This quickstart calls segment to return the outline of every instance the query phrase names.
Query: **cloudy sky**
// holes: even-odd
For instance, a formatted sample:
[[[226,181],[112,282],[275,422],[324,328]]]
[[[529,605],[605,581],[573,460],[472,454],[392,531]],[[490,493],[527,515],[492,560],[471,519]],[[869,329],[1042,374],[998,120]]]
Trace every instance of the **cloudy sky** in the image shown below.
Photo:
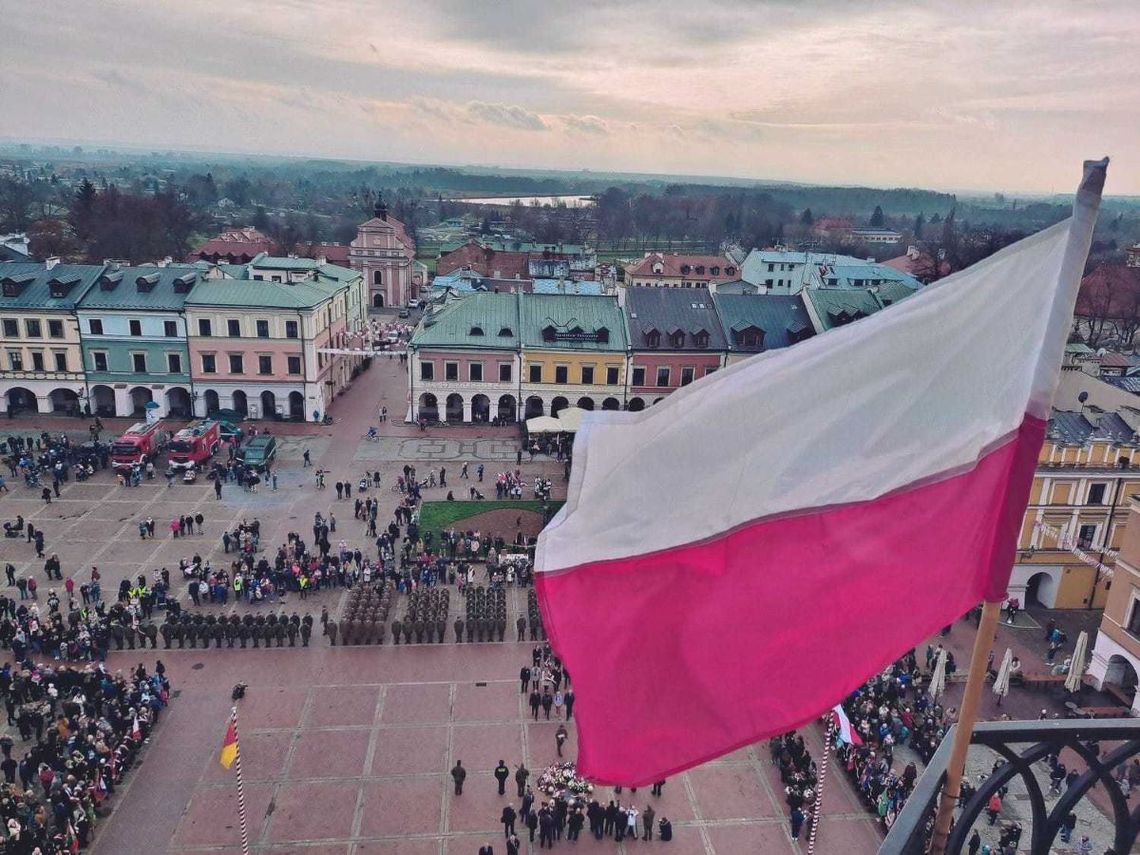
[[[809,181],[1022,191],[1070,191],[1083,158],[1113,155],[1109,193],[1140,193],[1140,3],[1061,0],[957,2],[809,0],[659,0],[655,2],[513,0],[4,0],[0,7],[0,138],[92,141],[381,160],[721,175]]]

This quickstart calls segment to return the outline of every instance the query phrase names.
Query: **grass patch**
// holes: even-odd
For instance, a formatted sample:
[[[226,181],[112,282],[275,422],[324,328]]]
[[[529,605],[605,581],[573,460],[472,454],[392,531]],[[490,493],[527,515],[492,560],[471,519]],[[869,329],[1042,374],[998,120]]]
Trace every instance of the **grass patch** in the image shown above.
[[[506,501],[444,501],[424,502],[420,508],[419,527],[421,531],[440,532],[467,518],[493,510],[504,509],[520,511],[529,511],[541,514],[543,502],[531,500]],[[565,503],[561,501],[551,501],[549,505],[553,514]],[[495,534],[508,535],[513,533],[496,532]]]

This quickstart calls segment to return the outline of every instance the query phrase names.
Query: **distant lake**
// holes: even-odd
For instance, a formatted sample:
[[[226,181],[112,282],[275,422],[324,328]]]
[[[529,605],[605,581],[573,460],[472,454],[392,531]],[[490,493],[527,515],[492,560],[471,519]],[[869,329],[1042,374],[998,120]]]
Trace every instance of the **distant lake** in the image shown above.
[[[511,205],[518,202],[526,206],[555,206],[563,203],[567,207],[589,207],[595,204],[594,200],[588,196],[572,195],[532,196],[477,197],[467,198],[453,198],[445,201],[462,202],[470,204],[491,205]]]

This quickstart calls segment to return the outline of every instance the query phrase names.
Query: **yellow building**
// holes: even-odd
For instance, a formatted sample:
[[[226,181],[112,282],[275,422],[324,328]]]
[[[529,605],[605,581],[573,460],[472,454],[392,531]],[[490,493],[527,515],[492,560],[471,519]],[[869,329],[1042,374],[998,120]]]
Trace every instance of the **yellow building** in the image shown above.
[[[1023,604],[1037,604],[1052,608],[1103,608],[1111,588],[1111,569],[1124,535],[1129,497],[1140,492],[1140,436],[1140,411],[1125,407],[1110,413],[1087,406],[1083,412],[1054,410],[1040,457],[1009,587],[1010,596],[1019,598]]]
[[[1111,693],[1130,706],[1132,715],[1140,715],[1140,695],[1137,691],[1137,681],[1140,670],[1140,496],[1128,495],[1126,499],[1126,511],[1127,523],[1119,556],[1115,564],[1112,584],[1095,642],[1089,667],[1089,675],[1097,688]]]

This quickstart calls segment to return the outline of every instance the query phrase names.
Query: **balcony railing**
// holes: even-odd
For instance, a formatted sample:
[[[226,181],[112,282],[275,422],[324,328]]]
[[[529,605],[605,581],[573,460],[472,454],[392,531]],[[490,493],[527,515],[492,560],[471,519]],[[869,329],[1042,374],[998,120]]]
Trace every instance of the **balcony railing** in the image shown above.
[[[1103,784],[1111,802],[1114,831],[1112,846],[1116,853],[1133,853],[1140,831],[1140,807],[1133,812],[1113,776],[1113,770],[1140,754],[1140,721],[1129,719],[1102,720],[1011,722],[979,722],[972,735],[971,744],[988,747],[1007,761],[985,779],[958,812],[947,844],[946,855],[963,853],[972,828],[984,812],[993,793],[1018,777],[1025,785],[1032,817],[1022,825],[1028,833],[1030,855],[1048,855],[1065,819],[1081,799],[1097,784]],[[898,815],[880,849],[878,855],[921,855],[927,851],[934,816],[956,728],[951,728],[916,785],[912,795]],[[1049,807],[1032,765],[1067,747],[1078,754],[1088,769]],[[1088,742],[1123,744],[1098,756],[1089,747]]]

